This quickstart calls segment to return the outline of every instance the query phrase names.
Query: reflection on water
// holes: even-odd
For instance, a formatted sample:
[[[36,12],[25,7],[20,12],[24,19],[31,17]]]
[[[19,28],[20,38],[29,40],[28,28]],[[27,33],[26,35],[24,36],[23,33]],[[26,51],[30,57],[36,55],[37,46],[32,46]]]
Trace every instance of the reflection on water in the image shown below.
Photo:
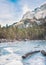
[[[41,41],[42,40],[38,41],[37,40],[35,41],[31,40],[33,41],[18,41],[14,42],[2,43],[0,45],[0,65],[11,65],[11,64],[14,65],[15,65],[15,62],[18,63],[17,65],[46,65],[46,57],[41,54],[40,52],[38,53],[36,53],[29,57],[30,58],[23,59],[20,57],[26,53],[33,51],[40,50],[45,50],[46,52],[46,41],[45,40]],[[19,58],[19,59],[18,60],[18,58]],[[15,60],[16,60],[17,61],[15,61]],[[9,63],[10,61],[10,64]]]

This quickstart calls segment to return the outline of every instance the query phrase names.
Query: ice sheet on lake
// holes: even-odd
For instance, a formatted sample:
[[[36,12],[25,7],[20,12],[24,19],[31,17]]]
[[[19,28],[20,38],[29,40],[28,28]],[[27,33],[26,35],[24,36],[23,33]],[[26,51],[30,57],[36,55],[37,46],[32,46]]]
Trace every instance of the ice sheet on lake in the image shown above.
[[[21,49],[16,49],[9,47],[3,49],[5,49],[5,50],[11,53],[13,53],[20,50]]]
[[[3,48],[9,52],[13,53],[13,49],[9,47],[7,48]]]
[[[21,59],[22,61],[21,56],[14,54],[10,54],[8,55],[4,55],[0,57],[0,65],[23,65],[23,62],[22,64]]]
[[[5,53],[10,52],[10,54],[2,55],[0,57],[0,65],[23,65],[23,63],[21,61],[22,59],[20,55],[16,54],[14,54],[14,49],[11,47],[5,47],[7,48],[3,48],[1,53],[5,52]],[[18,51],[20,49],[15,49],[15,51]],[[5,50],[5,51],[4,52],[4,50]],[[8,52],[6,52],[6,51],[7,51]]]
[[[46,65],[46,57],[43,56],[41,53],[34,54],[34,56],[31,56],[29,59],[22,60],[21,56],[24,55],[26,53],[31,51],[35,51],[35,50],[46,50],[46,41],[26,41],[27,42],[23,41],[22,42],[20,41],[20,42],[19,41],[17,43],[16,42],[11,42],[11,43],[2,43],[0,44],[0,50],[1,52],[0,53],[1,53],[1,56],[0,56],[0,65]],[[9,51],[10,53],[8,53]],[[16,43],[16,44],[15,44]],[[24,62],[23,62],[24,61]]]
[[[23,61],[24,65],[46,65],[46,61],[45,63],[46,60],[44,56],[43,57],[41,53],[37,53],[36,55],[32,55],[29,59],[28,57],[27,59]],[[27,61],[28,61],[28,62],[27,63]]]

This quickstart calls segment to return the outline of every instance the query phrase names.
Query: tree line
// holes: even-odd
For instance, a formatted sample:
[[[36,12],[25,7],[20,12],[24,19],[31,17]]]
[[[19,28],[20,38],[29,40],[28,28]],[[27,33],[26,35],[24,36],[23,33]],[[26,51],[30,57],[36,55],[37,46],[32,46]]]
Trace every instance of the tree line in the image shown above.
[[[41,25],[36,27],[36,26],[24,28],[21,29],[16,26],[11,26],[13,25],[10,26],[6,25],[5,27],[1,27],[1,24],[0,27],[0,39],[7,39],[11,40],[9,39],[14,40],[14,39],[17,40],[23,40],[28,39],[32,40],[39,39],[46,39],[46,25],[44,24],[45,25]],[[43,26],[44,26],[44,27],[43,28]]]

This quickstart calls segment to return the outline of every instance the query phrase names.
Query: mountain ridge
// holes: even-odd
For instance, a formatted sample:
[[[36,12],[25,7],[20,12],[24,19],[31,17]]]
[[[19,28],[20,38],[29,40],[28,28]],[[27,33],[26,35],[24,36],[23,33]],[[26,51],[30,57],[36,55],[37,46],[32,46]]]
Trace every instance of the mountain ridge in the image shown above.
[[[40,24],[44,23],[44,20],[46,23],[46,3],[45,3],[39,7],[34,9],[33,11],[29,11],[25,13],[20,21],[14,24],[14,26],[18,26],[18,28],[23,28],[30,27],[34,26],[35,23],[35,27],[37,25],[42,25]]]

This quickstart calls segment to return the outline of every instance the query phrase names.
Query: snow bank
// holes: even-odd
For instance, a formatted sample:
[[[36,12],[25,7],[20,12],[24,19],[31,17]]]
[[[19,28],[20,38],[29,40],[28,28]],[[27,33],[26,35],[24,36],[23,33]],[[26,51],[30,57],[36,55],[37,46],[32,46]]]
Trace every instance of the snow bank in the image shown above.
[[[4,55],[0,57],[0,65],[23,65],[23,62],[22,64],[21,59],[22,61],[21,56],[14,54],[10,54],[8,55]]]

